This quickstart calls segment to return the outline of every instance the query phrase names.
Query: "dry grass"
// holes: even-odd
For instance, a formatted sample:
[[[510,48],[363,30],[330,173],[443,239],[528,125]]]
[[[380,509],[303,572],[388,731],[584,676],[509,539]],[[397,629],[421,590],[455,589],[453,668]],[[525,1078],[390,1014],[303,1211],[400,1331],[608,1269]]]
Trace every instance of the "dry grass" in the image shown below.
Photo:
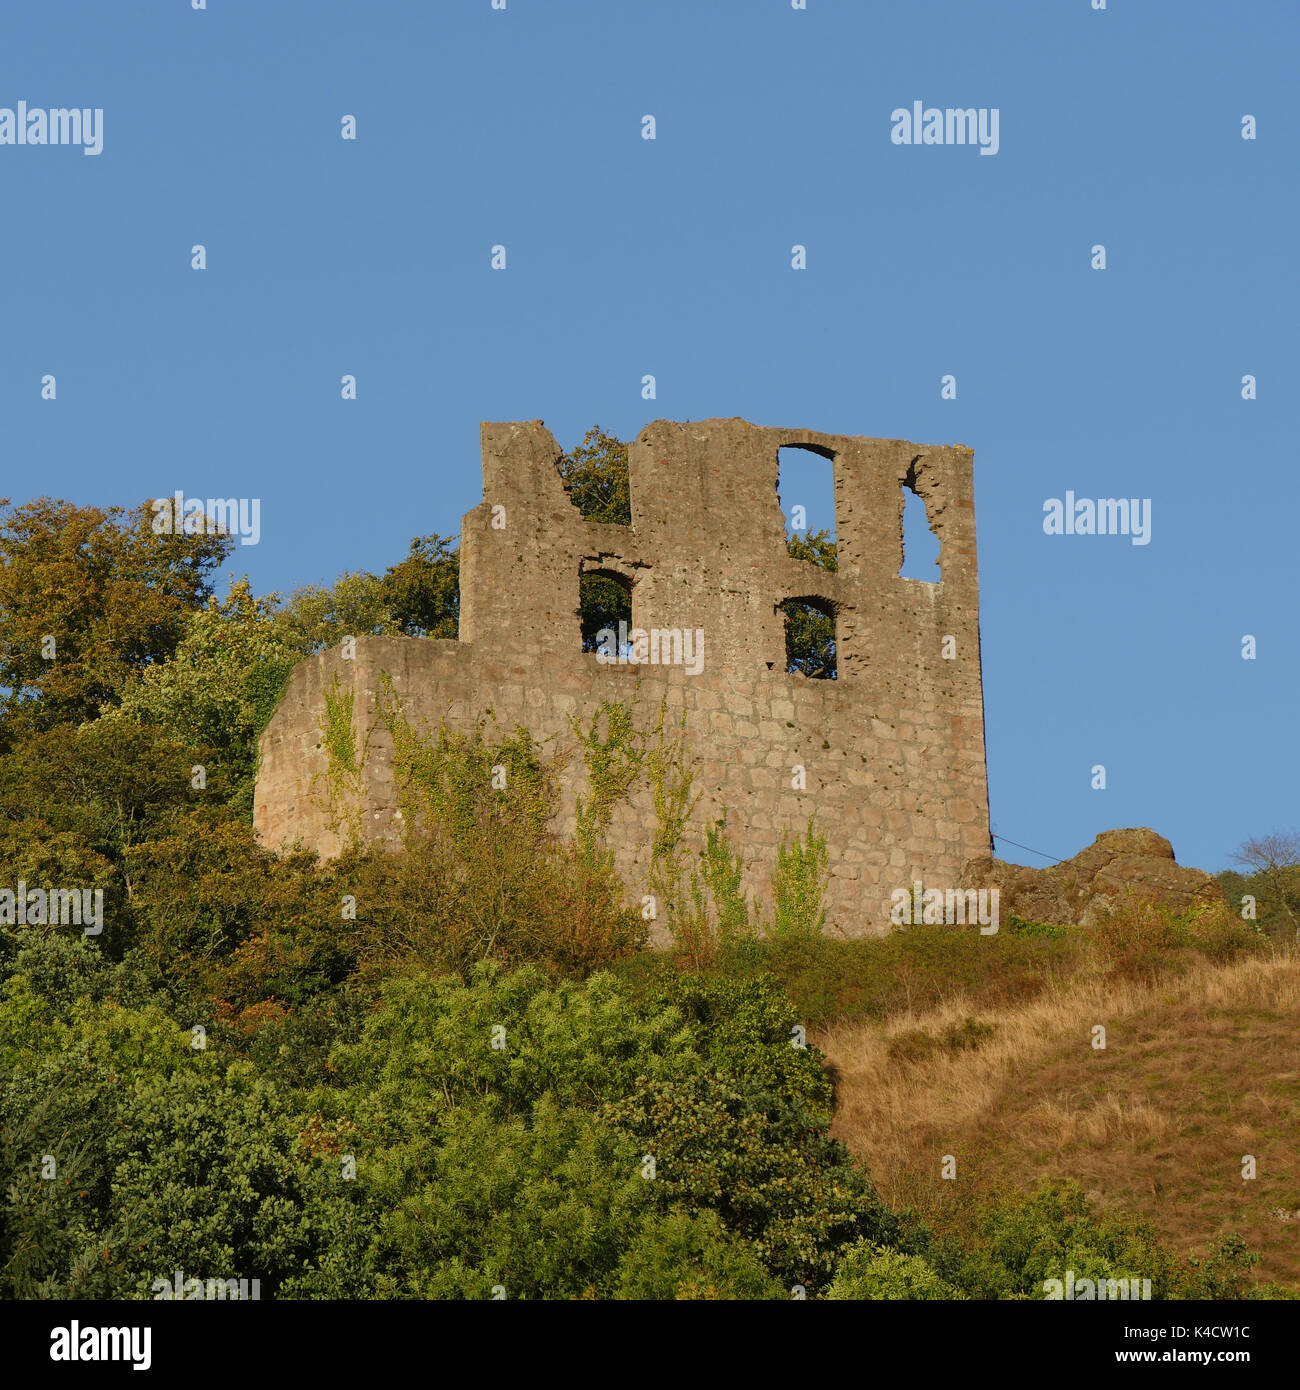
[[[881,1023],[842,1023],[826,1028],[816,1042],[838,1069],[836,1133],[866,1165],[888,1203],[915,1206],[941,1228],[964,1225],[974,1205],[1033,1189],[1042,1177],[1073,1178],[1106,1209],[1123,1209],[1149,1218],[1172,1248],[1203,1251],[1218,1233],[1239,1233],[1261,1255],[1260,1278],[1300,1281],[1300,1122],[1300,959],[1284,955],[1253,957],[1218,966],[1203,960],[1174,979],[1117,982],[1097,974],[1054,985],[1030,1002],[980,1009],[975,1016],[993,1029],[980,1042],[966,1021],[973,1011],[960,998],[930,1012],[900,1015]],[[940,1179],[943,1156],[956,1157],[957,1181]],[[1258,1178],[1243,1182],[1242,1159],[1254,1154]],[[1106,1028],[1105,1050],[1091,1046],[1096,1024]]]

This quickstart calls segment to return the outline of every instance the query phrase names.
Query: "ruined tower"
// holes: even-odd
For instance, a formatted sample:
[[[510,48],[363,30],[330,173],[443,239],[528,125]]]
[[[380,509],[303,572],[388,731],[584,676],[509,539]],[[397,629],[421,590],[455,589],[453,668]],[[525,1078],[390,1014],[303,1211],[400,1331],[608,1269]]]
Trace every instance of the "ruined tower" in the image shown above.
[[[693,816],[693,834],[727,808],[729,832],[743,859],[747,889],[769,902],[769,877],[783,834],[802,831],[811,814],[829,841],[828,929],[855,936],[888,928],[890,894],[919,880],[939,888],[957,887],[965,862],[989,851],[980,657],[972,455],[967,448],[761,427],[729,419],[687,423],[654,421],[629,445],[631,526],[590,523],[572,505],[555,464],[562,451],[540,421],[482,425],[483,501],[461,524],[461,640],[358,637],[353,660],[333,650],[299,664],[261,741],[254,823],[264,842],[279,847],[298,841],[328,857],[342,846],[317,789],[326,765],[321,716],[327,690],[350,692],[356,747],[367,747],[355,803],[364,836],[394,843],[401,837],[388,741],[374,714],[383,674],[412,719],[471,726],[490,706],[504,729],[520,723],[539,739],[565,738],[573,715],[588,721],[604,699],[636,700],[639,711],[680,717],[704,794]],[[793,446],[819,453],[833,468],[838,568],[835,573],[789,556],[778,498],[778,449]],[[603,572],[630,585],[633,629],[656,630],[652,663],[609,664],[582,648],[578,613],[580,573]],[[835,619],[837,679],[787,674],[783,601],[812,601]],[[622,809],[611,834],[620,872],[634,898],[643,893],[655,815],[646,798]],[[904,491],[919,495],[941,548],[937,583],[900,577]],[[581,758],[565,772],[559,831],[572,828],[574,796],[586,789]],[[703,633],[702,661],[678,659],[672,633]]]

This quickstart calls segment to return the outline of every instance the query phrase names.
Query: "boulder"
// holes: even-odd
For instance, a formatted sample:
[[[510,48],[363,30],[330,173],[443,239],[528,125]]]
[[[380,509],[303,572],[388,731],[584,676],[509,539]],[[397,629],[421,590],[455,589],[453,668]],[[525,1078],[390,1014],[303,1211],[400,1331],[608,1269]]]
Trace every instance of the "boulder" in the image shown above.
[[[1170,841],[1149,828],[1115,829],[1101,833],[1092,844],[1073,857],[1051,867],[1031,868],[987,857],[968,861],[961,883],[964,888],[999,888],[999,912],[1012,913],[1023,919],[1056,924],[1091,925],[1131,893],[1144,900],[1182,911],[1201,903],[1227,902],[1217,881],[1206,872],[1177,864]]]

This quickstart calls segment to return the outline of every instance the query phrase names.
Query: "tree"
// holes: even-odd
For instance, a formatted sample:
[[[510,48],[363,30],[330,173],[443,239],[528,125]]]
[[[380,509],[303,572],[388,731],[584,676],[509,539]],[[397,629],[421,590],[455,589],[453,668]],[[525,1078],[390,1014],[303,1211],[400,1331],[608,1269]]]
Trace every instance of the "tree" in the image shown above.
[[[1274,832],[1245,841],[1232,857],[1234,861],[1246,867],[1267,890],[1267,906],[1276,909],[1285,921],[1290,932],[1300,941],[1300,832],[1292,831]]]
[[[803,599],[789,599],[783,605],[786,616],[787,671],[801,673],[810,678],[836,678],[837,664],[834,617],[820,606]],[[787,548],[790,555],[833,573],[837,571],[837,548],[828,530],[823,529],[805,536],[793,533],[787,537]]]
[[[195,749],[195,763],[204,761],[198,750],[209,748],[232,781],[232,796],[242,803],[250,800],[256,761],[256,742],[277,704],[294,665],[310,651],[308,626],[286,622],[276,608],[276,596],[255,597],[246,577],[233,583],[224,602],[214,598],[191,616],[171,659],[139,671],[124,688],[120,706],[105,717],[156,727],[168,737]]]
[[[595,424],[584,436],[583,442],[557,461],[557,468],[571,500],[585,520],[614,525],[631,525],[630,481],[627,445]],[[595,651],[598,634],[605,629],[616,630],[621,619],[631,624],[631,589],[624,581],[602,574],[584,574],[580,579],[579,604],[583,651]]]
[[[345,572],[329,587],[310,585],[297,588],[286,604],[275,611],[275,625],[279,640],[304,657],[334,646],[346,636],[396,635],[400,630],[390,610],[381,580],[368,571]],[[278,594],[267,597],[273,603],[278,602]]]
[[[153,534],[148,502],[134,509],[83,507],[61,499],[40,498],[16,508],[0,498],[0,730],[11,741],[23,727],[44,728],[91,719],[116,700],[133,675],[170,657],[184,633],[188,616],[210,596],[209,575],[230,552],[232,541],[224,534]]]
[[[459,558],[454,537],[433,533],[412,539],[408,556],[398,564],[389,568],[379,582],[382,596],[399,631],[407,635],[437,638],[457,639],[459,631]]]
[[[617,525],[631,525],[630,484],[627,444],[595,425],[584,434],[582,443],[556,461],[559,473],[572,502],[586,520]]]

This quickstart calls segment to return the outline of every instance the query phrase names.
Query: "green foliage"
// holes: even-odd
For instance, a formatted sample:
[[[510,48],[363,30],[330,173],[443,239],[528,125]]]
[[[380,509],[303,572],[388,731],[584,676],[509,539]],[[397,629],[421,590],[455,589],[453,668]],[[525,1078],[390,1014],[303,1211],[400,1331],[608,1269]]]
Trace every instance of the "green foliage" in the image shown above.
[[[930,1260],[942,1276],[976,1298],[1044,1298],[1046,1280],[1064,1279],[1070,1270],[1076,1279],[1150,1279],[1152,1299],[1236,1298],[1248,1287],[1248,1270],[1256,1260],[1235,1237],[1218,1243],[1208,1257],[1182,1259],[1161,1245],[1151,1224],[1121,1215],[1096,1213],[1076,1183],[1045,1181],[1031,1198],[995,1205],[980,1218],[964,1250],[951,1240],[936,1243]]]
[[[716,1214],[707,1210],[694,1217],[678,1209],[661,1216],[656,1214],[647,1217],[620,1262],[615,1297],[640,1300],[781,1300],[790,1296],[778,1281],[768,1274],[750,1247],[729,1237]]]
[[[250,812],[257,757],[257,741],[271,716],[293,668],[303,652],[288,641],[277,618],[274,598],[255,597],[245,578],[233,583],[224,602],[213,598],[192,614],[171,658],[139,672],[124,689],[120,707],[107,713],[104,719],[154,729],[163,737],[196,750],[192,762],[205,765],[209,777],[227,786],[227,799],[246,813]]]
[[[16,508],[0,498],[0,746],[28,730],[84,721],[115,703],[132,677],[172,655],[185,630],[187,618],[210,594],[209,576],[230,551],[232,541],[225,535],[153,534],[151,505],[144,503],[135,509],[80,507],[66,501],[41,498]]]
[[[825,921],[826,911],[824,904],[829,858],[826,837],[818,833],[810,816],[805,837],[796,836],[791,843],[783,836],[771,877],[775,903],[775,911],[770,934],[776,941],[819,936]]]
[[[1258,923],[1260,930],[1273,941],[1300,944],[1300,832],[1293,829],[1274,831],[1247,839],[1231,857],[1242,867],[1242,872],[1225,871],[1218,876],[1234,914]]]
[[[319,871],[310,855],[277,858],[265,850],[242,821],[222,820],[196,811],[178,825],[176,834],[134,846],[125,863],[132,885],[132,941],[150,967],[168,980],[181,999],[237,1011],[272,996],[290,1003],[301,1003],[344,977],[351,965],[352,944],[339,913],[339,889],[332,870]]]
[[[739,854],[732,845],[726,826],[727,817],[725,812],[719,819],[706,825],[704,843],[701,848],[699,872],[693,879],[692,893],[697,916],[702,917],[711,911],[718,948],[725,949],[754,934],[756,929],[756,910],[742,887],[743,865]]]
[[[328,801],[333,823],[346,839],[354,842],[360,839],[359,800],[363,756],[354,725],[355,693],[353,689],[343,690],[336,675],[323,696],[324,708],[320,718],[321,744],[327,753],[327,766],[324,777],[328,787]]]
[[[286,647],[304,656],[337,646],[345,636],[396,635],[402,630],[392,611],[382,578],[363,572],[344,572],[330,587],[309,585],[296,589],[286,604],[273,607],[274,636]]]
[[[540,972],[479,970],[467,987],[410,978],[393,980],[357,1044],[337,1050],[333,1062],[346,1089],[319,1093],[326,1131],[346,1121],[363,1157],[350,1229],[374,1232],[302,1283],[301,1292],[410,1297],[487,1296],[497,1283],[512,1297],[777,1297],[787,1271],[828,1272],[838,1244],[851,1235],[887,1230],[890,1222],[839,1147],[826,1139],[825,1085],[814,1053],[790,1048],[789,1004],[773,986],[685,984],[682,991],[634,1002],[606,975],[549,988]],[[645,1155],[656,1157],[656,1176],[645,1177]]]
[[[791,557],[817,566],[831,573],[837,572],[838,564],[836,542],[832,539],[828,529],[822,529],[806,535],[796,532],[787,535],[787,551]]]
[[[813,1291],[829,1281],[839,1248],[857,1238],[897,1239],[902,1228],[879,1202],[865,1176],[851,1164],[843,1147],[827,1137],[831,1092],[814,1049],[797,1046],[796,1019],[788,1000],[771,980],[738,984],[687,976],[674,981],[661,998],[673,1000],[695,1024],[709,1064],[682,1076],[638,1076],[630,1095],[602,1112],[635,1135],[644,1152],[655,1157],[654,1198],[662,1211],[678,1204],[693,1213],[712,1209],[727,1228],[743,1236],[786,1289],[798,1283]]]
[[[372,856],[364,864],[356,895],[363,908],[358,920],[363,958],[388,970],[400,962],[464,975],[477,961],[542,962],[555,971],[587,973],[642,945],[647,928],[628,906],[608,856],[597,852],[600,813],[588,808],[575,843],[556,843],[548,829],[554,806],[553,769],[525,729],[489,737],[485,721],[466,734],[441,725],[435,733],[416,729],[407,721],[386,682],[381,694],[380,717],[392,737],[394,773],[405,827],[406,853],[394,860]],[[599,743],[588,750],[601,768]]]
[[[459,558],[456,538],[431,534],[411,540],[409,554],[403,561],[387,570],[381,581],[382,597],[399,631],[406,635],[455,640],[459,634]]]
[[[696,786],[696,769],[688,763],[685,753],[685,709],[676,731],[670,735],[666,727],[666,703],[661,703],[652,746],[648,744],[643,762],[652,794],[656,823],[652,842],[649,879],[652,895],[668,915],[670,932],[679,951],[693,957],[703,927],[691,914],[686,856],[682,841],[687,823],[702,793]]]
[[[413,726],[403,713],[387,674],[383,675],[377,713],[393,743],[393,772],[407,833],[445,833],[465,852],[474,849],[485,825],[514,830],[535,844],[543,840],[554,803],[554,791],[533,736],[520,725],[509,735],[502,734],[493,715],[477,723],[471,733],[462,733],[441,722],[435,732]],[[495,736],[486,734],[489,721]]]
[[[786,654],[788,671],[819,679],[836,678],[837,668],[834,618],[820,607],[804,599],[792,598],[782,604],[786,621]],[[791,556],[832,573],[838,569],[837,548],[827,529],[806,535],[792,533],[787,536],[787,550]]]
[[[1262,933],[1278,944],[1296,942],[1300,912],[1300,866],[1283,866],[1248,874],[1226,869],[1216,876],[1234,913],[1241,921],[1240,913],[1248,908],[1246,898],[1254,898],[1255,921]]]
[[[992,1025],[967,1016],[959,1023],[952,1023],[937,1037],[923,1029],[910,1029],[896,1035],[890,1040],[887,1051],[890,1058],[895,1061],[916,1062],[926,1060],[937,1054],[950,1053],[975,1049],[992,1036],[995,1030]]]
[[[603,573],[583,571],[579,576],[579,606],[581,641],[581,649],[586,652],[615,653],[620,621],[630,629],[632,622],[632,603],[630,587],[620,579]],[[615,634],[614,642],[600,634],[606,632]]]
[[[798,1283],[813,1289],[829,1280],[838,1247],[862,1233],[887,1233],[892,1223],[865,1179],[836,1144],[822,1136],[811,1116],[799,1111],[757,1105],[752,1089],[739,1078],[702,1073],[679,1080],[637,1080],[631,1096],[605,1111],[611,1122],[631,1132],[657,1165],[651,1195],[664,1208],[682,1204],[691,1213],[713,1209],[725,1225],[748,1240],[760,1259],[788,1288]]]
[[[604,842],[615,807],[625,799],[644,771],[647,739],[643,731],[636,730],[632,707],[620,701],[603,701],[586,729],[575,716],[569,721],[586,766],[590,788],[590,798],[576,797],[576,836],[583,854],[590,862],[612,864],[612,856]]]
[[[557,460],[557,468],[570,499],[585,520],[617,525],[631,525],[630,486],[627,444],[603,431],[597,423],[587,431],[581,444]]]
[[[1267,940],[1257,923],[1243,921],[1221,903],[1200,903],[1182,911],[1150,903],[1131,892],[1119,899],[1091,930],[1093,942],[1111,974],[1122,977],[1144,977],[1157,970],[1176,968],[1182,963],[1180,957],[1195,952],[1219,963],[1266,948]]]
[[[1001,915],[1001,929],[1026,938],[1056,940],[1068,934],[1069,928],[1056,924],[1044,923],[1021,918],[1012,912],[1006,912]]]
[[[265,1296],[273,1296],[284,1276],[302,1262],[319,1240],[307,1194],[311,1176],[294,1146],[297,1126],[272,1088],[208,1051],[194,1051],[189,1030],[166,1016],[134,969],[110,965],[88,943],[52,934],[32,935],[10,964],[0,996],[0,1037],[6,1039],[0,1076],[4,1202],[0,1225],[0,1296],[38,1298],[149,1298],[152,1280],[179,1268],[200,1277],[260,1276]]]
[[[871,1241],[861,1241],[850,1247],[837,1265],[834,1278],[824,1297],[834,1300],[898,1300],[943,1301],[965,1298],[964,1294],[942,1279],[923,1258],[889,1249]]]
[[[302,658],[337,644],[346,636],[410,634],[455,637],[458,596],[457,558],[445,539],[433,535],[412,542],[412,554],[381,579],[366,573],[345,573],[329,588],[310,586],[298,589],[287,604],[281,605],[276,595],[254,596],[245,577],[232,583],[224,602],[212,597],[188,616],[170,659],[153,663],[131,675],[123,685],[120,708],[108,711],[113,718],[158,729],[163,736],[206,753],[208,776],[223,784],[225,799],[244,817],[251,814],[259,739],[273,715],[295,666]],[[327,733],[332,754],[342,725],[330,710]]]
[[[401,854],[367,853],[348,871],[347,887],[357,900],[356,941],[361,964],[369,976],[415,969],[466,976],[480,960],[517,965],[534,961],[556,975],[586,975],[643,946],[647,929],[639,914],[625,904],[622,886],[607,867],[590,863],[573,844],[551,844],[530,834],[521,823],[486,820],[472,850],[462,850],[446,834],[413,835]]]

